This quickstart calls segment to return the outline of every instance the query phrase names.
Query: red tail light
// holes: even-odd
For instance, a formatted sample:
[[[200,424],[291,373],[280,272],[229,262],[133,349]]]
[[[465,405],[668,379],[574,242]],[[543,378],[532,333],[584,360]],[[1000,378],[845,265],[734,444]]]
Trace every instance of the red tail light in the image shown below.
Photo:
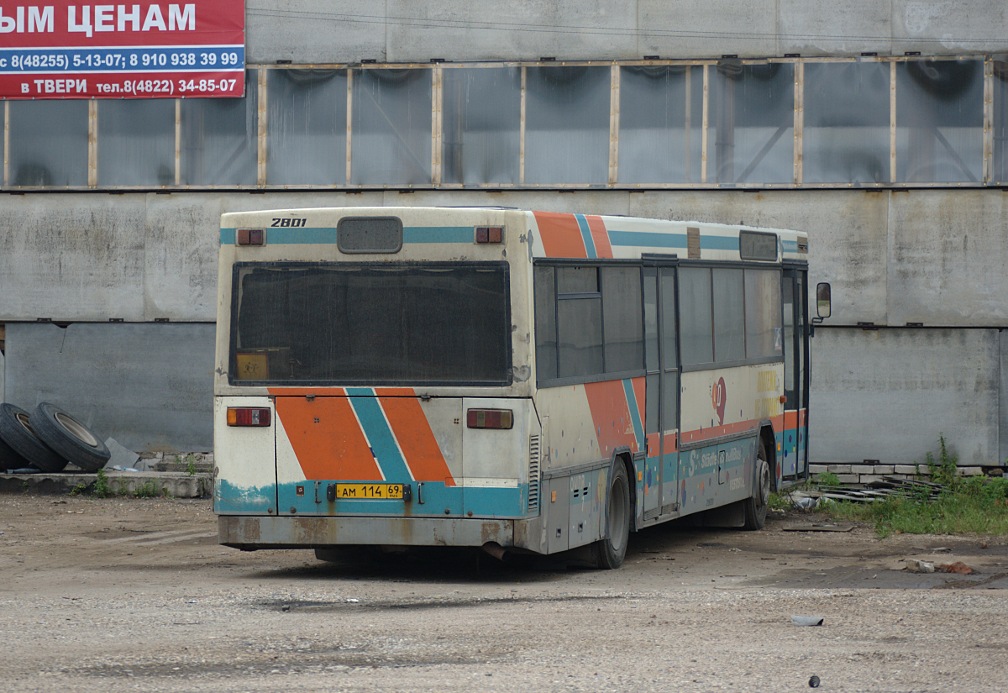
[[[227,410],[227,422],[228,426],[236,427],[266,427],[270,426],[271,420],[271,411],[267,408],[247,408],[229,407]]]
[[[499,244],[503,242],[504,228],[499,226],[477,226],[475,229],[475,239],[477,244]]]
[[[467,428],[482,429],[502,429],[506,430],[513,428],[513,414],[511,410],[495,409],[467,409]]]
[[[238,229],[236,236],[237,245],[242,246],[261,246],[265,244],[265,229]]]

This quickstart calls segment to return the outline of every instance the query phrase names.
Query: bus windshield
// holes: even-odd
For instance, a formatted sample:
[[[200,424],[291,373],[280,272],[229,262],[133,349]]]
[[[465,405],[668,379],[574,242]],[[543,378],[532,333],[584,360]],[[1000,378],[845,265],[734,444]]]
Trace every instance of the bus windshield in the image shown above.
[[[507,263],[359,263],[239,263],[234,266],[230,358],[231,383],[413,385],[506,385],[511,383],[511,352],[508,271]]]

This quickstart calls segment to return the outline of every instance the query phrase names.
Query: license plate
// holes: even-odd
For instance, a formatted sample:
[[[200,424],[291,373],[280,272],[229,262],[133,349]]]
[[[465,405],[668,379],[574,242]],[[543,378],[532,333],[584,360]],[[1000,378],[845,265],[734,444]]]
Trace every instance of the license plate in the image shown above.
[[[380,499],[403,500],[403,486],[399,484],[373,483],[338,483],[336,487],[336,500],[359,499]]]

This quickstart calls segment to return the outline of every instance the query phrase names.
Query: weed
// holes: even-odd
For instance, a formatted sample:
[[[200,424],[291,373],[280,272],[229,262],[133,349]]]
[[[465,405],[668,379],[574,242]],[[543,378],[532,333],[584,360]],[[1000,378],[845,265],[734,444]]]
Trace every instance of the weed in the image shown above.
[[[111,496],[113,494],[107,475],[103,469],[99,469],[96,475],[96,479],[92,486],[92,492],[96,497],[105,498]]]
[[[926,456],[926,463],[932,481],[948,488],[954,489],[960,479],[957,472],[958,457],[948,451],[943,434],[939,439],[939,456],[936,461],[930,451]]]
[[[141,486],[134,490],[133,495],[138,498],[152,498],[164,495],[162,490],[158,488],[158,487],[154,481],[147,481]]]
[[[190,476],[195,476],[196,472],[196,458],[195,454],[190,453],[185,456],[186,469],[186,473]]]
[[[768,508],[771,510],[775,510],[779,511],[784,510],[788,510],[792,508],[794,504],[790,497],[787,493],[773,492],[769,495],[768,504]]]
[[[88,490],[88,485],[82,482],[80,482],[73,487],[68,495],[75,496],[81,495]]]
[[[815,476],[813,480],[813,484],[818,487],[834,487],[840,485],[840,480],[837,474],[830,472],[824,472]]]

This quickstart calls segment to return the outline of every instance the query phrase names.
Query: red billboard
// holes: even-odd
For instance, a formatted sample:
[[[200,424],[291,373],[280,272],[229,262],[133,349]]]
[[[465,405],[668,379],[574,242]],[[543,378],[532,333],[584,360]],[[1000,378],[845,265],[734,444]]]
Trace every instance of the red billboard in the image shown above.
[[[0,99],[242,97],[245,89],[245,0],[196,0],[189,2],[154,2],[123,4],[84,4],[70,0],[7,3],[0,1]]]

